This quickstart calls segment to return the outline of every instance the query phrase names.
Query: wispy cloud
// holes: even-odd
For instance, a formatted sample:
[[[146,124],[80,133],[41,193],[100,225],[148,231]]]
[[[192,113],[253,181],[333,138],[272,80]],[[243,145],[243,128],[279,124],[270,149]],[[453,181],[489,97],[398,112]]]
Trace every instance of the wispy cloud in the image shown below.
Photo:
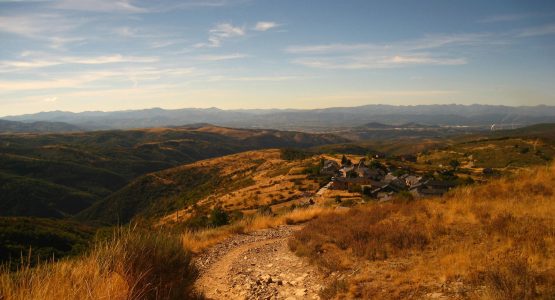
[[[0,81],[0,90],[4,93],[18,91],[47,90],[69,88],[78,88],[85,84],[114,76],[116,75],[112,72],[92,72],[85,74],[81,74],[77,76],[73,75],[62,78],[41,80],[18,80]]]
[[[123,27],[118,27],[114,29],[113,30],[116,35],[127,38],[131,38],[138,37],[140,36],[137,31],[136,29],[125,26]]]
[[[429,35],[419,39],[401,41],[392,43],[325,44],[317,45],[291,46],[284,49],[287,53],[299,55],[293,62],[307,67],[327,69],[366,69],[393,68],[422,65],[462,65],[467,63],[467,59],[450,53],[449,48],[457,46],[472,46],[488,42],[489,34],[461,34],[457,35]]]
[[[223,41],[233,38],[244,36],[246,33],[244,27],[235,26],[230,23],[220,23],[214,27],[209,30],[209,35],[207,43],[199,43],[194,46],[198,48],[201,47],[209,47],[211,48],[220,47]]]
[[[148,1],[144,3],[141,7],[146,7],[149,11],[154,12],[162,12],[180,10],[185,10],[207,8],[223,8],[227,7],[241,4],[253,1],[251,0],[182,0],[178,1],[168,0],[158,0],[156,1]]]
[[[450,66],[468,64],[468,59],[461,53],[467,53],[471,49],[484,49],[518,43],[519,39],[530,37],[546,36],[555,34],[555,24],[544,24],[546,25],[504,32],[490,33],[474,33],[443,35],[427,35],[421,38],[387,43],[364,43],[342,44],[343,43],[308,45],[294,45],[285,48],[285,52],[299,56],[292,60],[294,63],[313,68],[332,69],[366,69],[393,68],[424,65],[443,65]]]
[[[238,59],[247,57],[247,54],[235,53],[233,54],[211,55],[201,55],[196,57],[197,60],[204,61],[220,61]]]
[[[33,80],[0,80],[0,94],[22,91],[41,91],[67,89],[76,90],[91,88],[92,85],[95,88],[114,86],[116,82],[120,84],[125,83],[129,86],[137,87],[141,81],[156,84],[165,81],[178,80],[195,74],[196,69],[192,68],[165,68],[147,67],[145,68],[130,68],[110,69],[95,71],[90,71],[84,70],[76,72],[49,74]],[[97,85],[100,83],[104,83],[104,85]]]
[[[305,79],[308,77],[288,76],[236,76],[232,77],[226,76],[212,76],[204,80],[210,82],[221,81],[225,81],[248,82],[276,82],[294,80],[301,79]]]
[[[62,15],[52,13],[44,14],[28,14],[4,16],[0,16],[0,31],[22,36],[36,38],[45,38],[45,35],[51,36],[65,33],[75,28],[83,23],[82,21],[73,20],[69,20]]]
[[[527,13],[519,13],[517,14],[501,14],[488,16],[481,19],[477,22],[484,23],[491,23],[504,22],[508,22],[517,21],[530,18],[535,16],[539,14]]]
[[[357,56],[352,56],[337,58],[301,58],[292,61],[296,63],[308,67],[326,69],[344,69],[348,70],[365,69],[379,69],[403,67],[421,65],[462,65],[467,63],[466,58],[447,58],[433,57],[422,55],[408,55],[403,56],[399,55],[391,56],[376,56],[372,55],[368,56]]]
[[[95,65],[121,63],[150,63],[159,61],[159,57],[147,56],[127,56],[119,54],[106,55],[102,56],[79,57],[69,56],[64,57],[54,56],[50,56],[46,54],[34,54],[24,53],[22,60],[10,60],[0,61],[0,66],[3,72],[13,72],[23,70],[42,68],[59,65],[68,64]]]
[[[59,9],[74,10],[82,11],[115,13],[144,13],[148,11],[147,9],[133,4],[131,0],[64,0],[55,2],[54,7]]]
[[[253,30],[260,31],[266,31],[276,27],[280,26],[280,25],[274,22],[270,22],[266,21],[264,22],[259,22],[254,26]]]
[[[49,47],[57,49],[63,48],[66,44],[82,42],[86,40],[84,37],[76,36],[72,36],[71,32],[83,25],[88,21],[86,18],[76,19],[70,19],[61,14],[53,13],[31,13],[27,14],[4,16],[0,16],[0,32],[3,32],[41,41],[46,42]]]
[[[50,102],[48,103],[56,102],[58,99],[58,97],[54,96],[52,97],[48,97],[44,99],[43,98],[43,102]]]
[[[547,24],[542,26],[525,28],[517,31],[516,36],[519,37],[531,37],[540,36],[551,35],[555,34],[555,24]]]

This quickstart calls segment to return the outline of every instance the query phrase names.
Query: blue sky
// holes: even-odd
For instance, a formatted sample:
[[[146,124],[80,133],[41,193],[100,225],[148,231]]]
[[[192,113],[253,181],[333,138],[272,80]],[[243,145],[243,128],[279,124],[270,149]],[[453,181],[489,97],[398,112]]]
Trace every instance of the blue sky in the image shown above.
[[[339,1],[185,0],[181,1],[111,0],[56,0],[46,1],[0,0],[0,115],[7,115],[56,110],[72,111],[137,109],[154,107],[173,108],[195,107],[246,108],[314,108],[336,106],[351,106],[377,103],[406,105],[447,103],[520,105],[555,104],[555,1]]]

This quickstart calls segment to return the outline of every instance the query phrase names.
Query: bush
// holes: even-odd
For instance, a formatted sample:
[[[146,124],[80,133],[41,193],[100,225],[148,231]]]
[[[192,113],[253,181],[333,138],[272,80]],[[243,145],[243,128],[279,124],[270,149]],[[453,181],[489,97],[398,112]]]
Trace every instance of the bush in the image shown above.
[[[287,148],[281,150],[281,159],[290,161],[297,160],[302,160],[313,156],[314,154],[315,153],[304,150],[301,150],[295,149]]]
[[[460,162],[458,160],[454,159],[450,161],[449,164],[453,169],[457,169],[460,165]]]
[[[212,210],[210,217],[210,224],[216,227],[217,227],[229,224],[229,217],[227,213],[225,211],[218,207],[217,207]]]
[[[196,298],[192,285],[197,275],[197,271],[191,261],[191,255],[183,247],[182,242],[179,236],[144,230],[131,230],[121,229],[112,242],[113,247],[106,247],[101,255],[105,255],[109,259],[108,268],[121,275],[130,287],[129,299],[187,299]]]
[[[55,262],[42,262],[32,268],[25,266],[15,272],[11,272],[5,268],[0,268],[0,299],[114,299],[118,300],[131,299],[201,299],[192,286],[198,273],[191,261],[190,253],[184,249],[180,236],[134,228],[117,229],[108,239],[96,242],[94,248],[85,255]]]
[[[257,208],[257,214],[262,215],[273,215],[273,212],[270,206],[266,205],[264,205]]]
[[[342,196],[336,195],[335,198],[335,203],[339,203],[338,204],[342,202],[341,197]]]
[[[538,283],[547,280],[553,281],[552,274],[538,274],[532,270],[526,258],[515,254],[510,254],[499,257],[496,262],[489,265],[486,271],[478,272],[474,273],[472,277],[473,284],[478,285],[485,285],[488,298],[501,300],[510,299],[534,299],[538,298]],[[555,290],[544,291],[544,295],[548,299],[555,296]]]
[[[351,207],[355,205],[356,204],[353,199],[348,199],[343,201],[342,201],[340,205],[340,206],[345,207]]]

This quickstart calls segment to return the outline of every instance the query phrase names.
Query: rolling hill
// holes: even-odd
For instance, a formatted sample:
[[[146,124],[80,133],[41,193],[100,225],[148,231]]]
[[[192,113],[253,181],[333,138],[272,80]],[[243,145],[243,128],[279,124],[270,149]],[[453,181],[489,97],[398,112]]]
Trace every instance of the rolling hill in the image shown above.
[[[201,161],[141,176],[122,189],[80,213],[76,218],[88,221],[97,221],[106,224],[126,223],[136,218],[151,219],[170,215],[175,216],[175,211],[181,210],[181,219],[197,214],[204,214],[214,207],[219,206],[227,210],[247,213],[264,205],[290,205],[303,200],[304,191],[315,191],[320,187],[319,183],[307,179],[307,175],[303,173],[304,168],[319,161],[317,157],[292,161],[282,159],[280,150],[266,150],[250,151]]]
[[[133,179],[144,174],[200,160],[249,150],[282,147],[309,147],[320,145],[345,142],[347,139],[327,134],[314,134],[268,130],[233,129],[202,124],[191,126],[119,131],[84,132],[63,134],[28,134],[4,135],[0,141],[0,175],[7,179],[0,184],[3,194],[1,203],[3,215],[57,217],[73,214],[95,202],[105,198],[122,188]]]

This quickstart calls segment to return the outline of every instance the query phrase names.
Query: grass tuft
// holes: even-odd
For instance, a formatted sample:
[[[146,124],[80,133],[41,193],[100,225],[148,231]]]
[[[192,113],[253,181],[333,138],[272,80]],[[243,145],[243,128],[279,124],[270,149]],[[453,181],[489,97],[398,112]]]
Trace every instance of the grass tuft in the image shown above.
[[[0,299],[11,300],[38,299],[194,299],[199,297],[191,287],[197,273],[191,262],[190,254],[183,248],[179,237],[158,232],[153,232],[136,229],[119,229],[110,240],[97,243],[91,252],[81,257],[52,263],[44,262],[32,268],[25,264],[17,272],[11,272],[6,268],[0,269]]]

